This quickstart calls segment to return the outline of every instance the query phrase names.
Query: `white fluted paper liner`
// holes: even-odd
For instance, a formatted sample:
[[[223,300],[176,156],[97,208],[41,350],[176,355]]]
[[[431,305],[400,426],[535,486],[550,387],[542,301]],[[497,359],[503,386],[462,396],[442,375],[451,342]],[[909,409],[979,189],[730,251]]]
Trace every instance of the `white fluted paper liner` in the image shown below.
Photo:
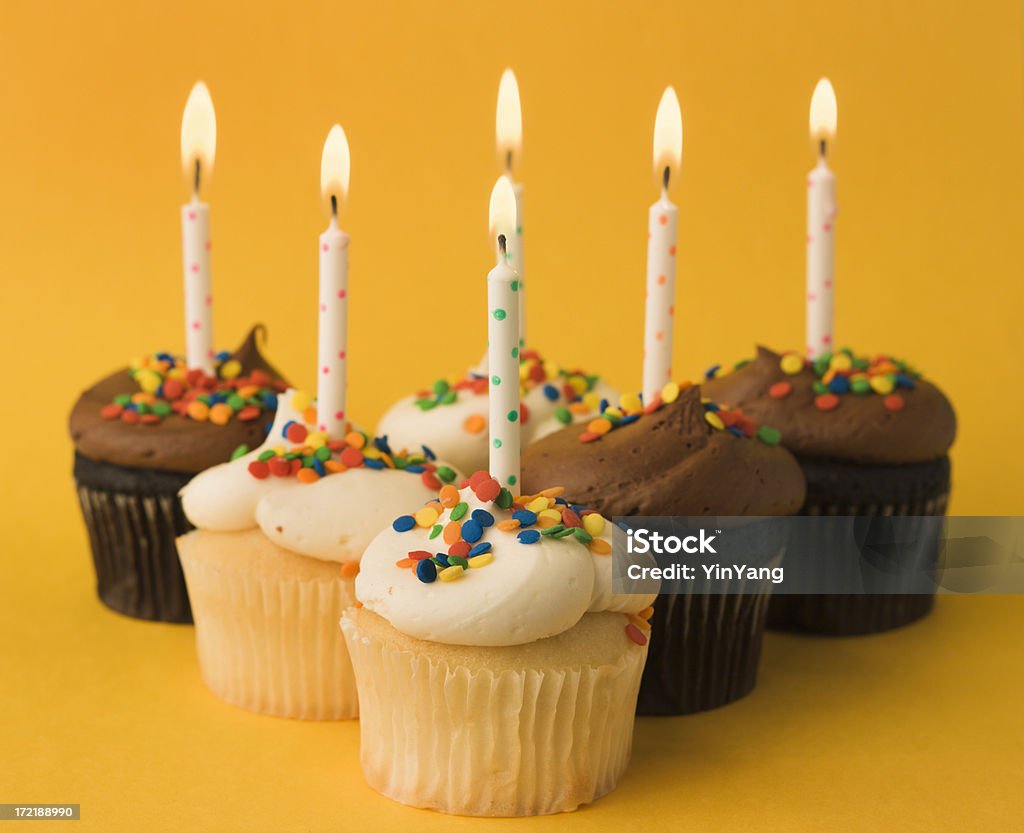
[[[283,717],[326,720],[358,717],[355,681],[345,643],[336,624],[343,610],[354,603],[354,580],[341,577],[339,564],[300,556],[277,547],[258,530],[232,533],[192,532],[178,539],[178,549],[192,602],[199,662],[203,681],[213,693],[230,704],[259,713]]]
[[[516,648],[457,648],[416,640],[401,635],[380,618],[363,610],[350,610],[340,620],[357,676],[360,700],[361,764],[368,783],[382,794],[407,805],[470,816],[525,816],[571,811],[612,791],[629,763],[636,699],[647,649],[630,641],[624,632],[626,617],[611,613],[589,614],[567,633],[522,648],[540,648],[524,655],[529,666],[517,667],[507,659]],[[368,616],[377,621],[367,629]],[[587,650],[600,641],[599,651]],[[501,658],[489,668],[490,658]],[[588,663],[597,654],[601,662]]]

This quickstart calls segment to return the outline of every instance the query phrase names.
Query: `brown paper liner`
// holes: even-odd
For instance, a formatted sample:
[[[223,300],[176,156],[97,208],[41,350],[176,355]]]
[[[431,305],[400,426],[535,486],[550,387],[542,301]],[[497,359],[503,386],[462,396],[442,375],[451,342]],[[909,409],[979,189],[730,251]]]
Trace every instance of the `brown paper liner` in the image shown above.
[[[96,575],[97,595],[108,608],[134,618],[175,623],[191,623],[192,619],[187,592],[174,541],[191,528],[184,516],[177,493],[192,476],[187,474],[139,471],[89,460],[76,454],[75,471],[78,498],[88,534]]]
[[[403,804],[467,816],[528,816],[571,811],[612,791],[629,763],[635,704],[646,649],[626,641],[621,614],[588,614],[573,630],[590,627],[589,616],[616,616],[614,635],[624,642],[615,662],[595,665],[579,664],[578,653],[561,650],[558,636],[523,648],[541,647],[548,666],[487,668],[490,656],[509,649],[459,649],[462,656],[472,655],[472,661],[463,663],[448,647],[404,637],[401,647],[358,624],[365,611],[348,611],[341,622],[356,672],[360,697],[361,763],[367,781],[374,789]]]
[[[192,532],[178,540],[178,547],[193,605],[198,656],[202,677],[208,688],[222,700],[244,709],[273,716],[318,720],[349,719],[359,716],[355,682],[346,647],[337,625],[343,610],[355,602],[353,579],[342,578],[339,564],[303,557],[279,548],[257,530],[235,533]]]

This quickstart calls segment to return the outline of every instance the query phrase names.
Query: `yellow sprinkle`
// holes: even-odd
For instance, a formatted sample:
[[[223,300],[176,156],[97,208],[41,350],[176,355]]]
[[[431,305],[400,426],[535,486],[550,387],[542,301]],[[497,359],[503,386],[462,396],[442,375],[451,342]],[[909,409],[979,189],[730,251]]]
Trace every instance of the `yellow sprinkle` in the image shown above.
[[[892,378],[887,375],[875,375],[870,378],[870,384],[872,389],[877,393],[881,395],[887,395],[893,392],[894,386]]]
[[[477,568],[485,566],[493,561],[493,555],[490,551],[468,559],[468,562],[471,568]]]
[[[597,537],[601,535],[605,527],[605,520],[602,515],[596,513],[586,515],[582,518],[583,528],[593,537]]]
[[[382,458],[383,454],[376,446],[370,445],[362,449],[365,458],[377,460]]]
[[[135,379],[143,391],[150,393],[154,392],[160,387],[161,381],[160,375],[151,370],[140,370],[136,375]]]
[[[239,376],[242,371],[242,365],[237,359],[230,359],[220,366],[220,374],[223,379],[233,379]]]
[[[561,521],[561,514],[559,510],[551,508],[547,508],[537,513],[539,518],[550,518],[556,521]]]
[[[530,367],[529,363],[524,363],[520,365],[519,371],[520,379],[523,380],[527,379],[529,377]]]
[[[326,432],[318,431],[308,433],[306,442],[310,447],[311,449],[315,450],[325,445],[328,439],[328,435]]]
[[[538,513],[548,508],[548,499],[544,497],[537,497],[528,503],[525,507],[529,510]]]
[[[670,404],[678,398],[680,391],[679,385],[673,381],[669,381],[663,388],[661,392],[662,401],[666,404]]]
[[[620,408],[612,407],[608,407],[605,411],[608,415],[616,417],[621,417],[625,414],[623,412]]]
[[[635,393],[625,393],[620,398],[619,402],[621,409],[625,412],[633,412],[642,410],[643,407],[640,399]]]
[[[187,375],[186,369],[182,367],[176,367],[169,370],[167,374],[168,378],[179,380],[184,380]]]
[[[138,404],[153,404],[155,401],[155,397],[152,393],[146,392],[136,392],[131,397],[131,402]]]
[[[724,430],[725,426],[718,414],[712,411],[705,412],[705,420],[713,427],[719,430]]]
[[[452,565],[442,570],[438,575],[438,579],[447,582],[453,581],[461,577],[465,570],[461,565]]]
[[[297,391],[292,395],[291,407],[298,412],[303,412],[312,405],[312,400],[309,394],[302,391]]]
[[[830,362],[830,369],[837,371],[845,371],[851,369],[852,363],[850,356],[845,353],[838,353],[833,355]]]
[[[537,528],[542,529],[549,528],[558,524],[561,519],[560,514],[558,519],[556,519],[546,515],[538,515],[538,519],[536,523]]]
[[[544,362],[543,366],[546,378],[550,380],[559,377],[559,370],[558,365],[554,362],[549,360]]]
[[[279,456],[283,455],[287,453],[287,448],[283,445],[278,445],[273,447],[275,454]]]
[[[574,375],[569,378],[567,382],[577,396],[581,396],[587,392],[588,384],[585,378],[578,375]]]
[[[800,373],[804,366],[803,358],[798,353],[787,353],[780,359],[780,367],[782,371],[788,375],[794,375]]]
[[[601,399],[599,395],[593,392],[589,392],[583,396],[583,403],[589,411],[595,411],[599,408]]]
[[[869,376],[863,372],[859,372],[851,374],[850,379],[851,382],[867,380]]]
[[[423,506],[414,515],[417,526],[424,528],[431,527],[435,524],[439,516],[437,511],[430,506]]]

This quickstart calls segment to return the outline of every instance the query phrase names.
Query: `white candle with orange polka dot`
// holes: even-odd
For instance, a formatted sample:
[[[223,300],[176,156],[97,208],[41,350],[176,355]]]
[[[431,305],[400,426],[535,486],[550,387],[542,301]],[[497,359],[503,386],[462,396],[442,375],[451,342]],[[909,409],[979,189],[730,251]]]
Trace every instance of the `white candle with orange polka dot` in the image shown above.
[[[649,218],[642,389],[645,403],[649,403],[671,378],[678,227],[678,211],[667,195],[672,169],[679,166],[682,144],[682,123],[678,100],[672,87],[668,87],[663,94],[657,113],[654,134],[654,167],[662,179],[662,195],[650,209]]]
[[[208,88],[200,81],[192,89],[183,113],[181,133],[182,164],[193,189],[192,199],[182,207],[182,222],[186,361],[189,368],[198,368],[209,374],[213,374],[214,358],[212,321],[211,254],[209,206],[199,199],[200,188],[208,179],[212,171],[216,139],[215,115]]]
[[[487,313],[489,396],[489,472],[502,486],[515,490],[520,474],[520,442],[519,299],[518,276],[507,263],[505,247],[516,226],[516,207],[514,191],[507,177],[501,176],[492,190],[489,213],[491,233],[498,242],[497,264],[487,275]]]
[[[835,176],[826,163],[828,144],[834,138],[837,120],[836,98],[830,82],[823,77],[817,84],[812,97],[810,111],[810,132],[819,149],[819,162],[807,176],[806,287],[806,348],[808,357],[812,359],[833,350],[834,292],[834,229],[837,210],[835,197],[836,183]]]
[[[349,146],[343,130],[338,124],[331,128],[324,146],[321,163],[321,192],[331,211],[330,223],[319,239],[319,294],[317,416],[319,429],[336,438],[344,436],[347,386],[347,358],[348,257],[349,236],[338,226],[338,206],[348,191],[350,168]]]

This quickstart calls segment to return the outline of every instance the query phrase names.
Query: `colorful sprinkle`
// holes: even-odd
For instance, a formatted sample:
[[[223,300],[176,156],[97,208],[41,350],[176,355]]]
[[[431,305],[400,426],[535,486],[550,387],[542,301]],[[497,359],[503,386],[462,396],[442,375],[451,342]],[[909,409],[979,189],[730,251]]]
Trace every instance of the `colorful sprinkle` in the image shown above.
[[[395,519],[392,524],[393,529],[398,532],[405,532],[413,529],[416,525],[416,519],[411,515],[404,515]]]

